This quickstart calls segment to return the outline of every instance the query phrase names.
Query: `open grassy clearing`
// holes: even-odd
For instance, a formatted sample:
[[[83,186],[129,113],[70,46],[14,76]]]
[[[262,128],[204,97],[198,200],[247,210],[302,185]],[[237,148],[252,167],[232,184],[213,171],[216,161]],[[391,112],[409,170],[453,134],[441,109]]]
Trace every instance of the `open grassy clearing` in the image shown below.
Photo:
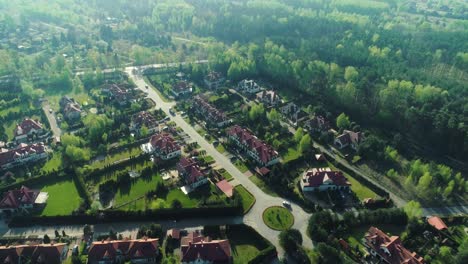
[[[269,195],[274,197],[278,197],[278,196],[275,191],[270,188],[263,180],[255,175],[253,175],[249,177],[249,178],[252,182],[264,192]]]
[[[252,207],[255,204],[256,200],[254,196],[243,186],[241,185],[239,185],[234,188],[235,192],[241,196],[242,201],[242,205],[244,214],[246,214]]]
[[[222,154],[226,152],[226,150],[224,146],[222,145],[224,144],[218,144],[217,148],[216,146],[217,151],[221,153]]]
[[[262,217],[265,224],[272,229],[277,230],[285,230],[291,227],[294,223],[294,217],[289,210],[283,207],[278,206],[274,206],[266,209],[263,213]]]
[[[158,173],[150,178],[138,178],[134,183],[129,186],[124,186],[123,188],[119,188],[114,198],[114,207],[119,205],[136,199],[140,197],[145,195],[147,192],[155,190],[158,183],[162,182],[162,178]]]
[[[265,243],[260,235],[252,230],[241,225],[242,226],[229,226],[229,230],[227,232],[227,237],[229,240],[231,245],[233,260],[233,264],[242,264],[247,263],[258,255],[258,253],[269,246]]]
[[[60,152],[56,152],[52,154],[44,165],[41,169],[41,172],[48,173],[48,172],[57,171],[61,169],[63,165],[63,158],[61,153]]]
[[[41,213],[41,216],[69,215],[78,208],[81,200],[79,195],[74,182],[70,179],[71,180],[66,180],[48,184],[41,186],[35,186],[34,188],[40,189],[43,192],[47,192],[49,197],[46,205],[44,209]]]

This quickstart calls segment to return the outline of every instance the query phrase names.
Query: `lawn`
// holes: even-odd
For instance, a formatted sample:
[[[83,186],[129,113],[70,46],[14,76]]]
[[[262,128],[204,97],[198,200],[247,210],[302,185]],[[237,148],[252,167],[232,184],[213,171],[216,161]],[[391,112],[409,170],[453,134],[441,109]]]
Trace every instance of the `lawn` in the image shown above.
[[[265,224],[272,229],[277,230],[285,230],[291,227],[294,223],[294,217],[289,210],[283,207],[277,206],[273,206],[264,210],[262,217]]]
[[[238,160],[233,164],[243,173],[247,172],[249,170],[247,166],[240,160]]]
[[[126,159],[130,157],[131,156],[137,156],[141,154],[142,152],[140,148],[139,147],[135,147],[131,149],[119,152],[112,154],[107,155],[103,160],[96,161],[91,163],[89,167],[91,170],[98,169],[104,168],[106,165],[110,165],[118,161]]]
[[[253,230],[243,225],[237,226],[228,226],[227,237],[230,241],[233,259],[233,264],[242,264],[247,263],[258,255],[259,252],[267,248],[268,246],[261,236]]]
[[[150,178],[140,178],[130,186],[123,188],[119,188],[114,198],[114,207],[119,205],[136,199],[144,195],[148,192],[156,189],[157,182],[162,182],[162,178],[158,173]],[[144,199],[136,201],[137,206],[133,206],[134,207],[138,207],[138,209],[144,210]],[[139,208],[142,205],[143,208]],[[131,207],[131,205],[128,206]],[[129,209],[131,208],[126,208]]]
[[[59,170],[62,168],[63,162],[62,156],[60,153],[56,152],[52,155],[52,156],[44,165],[41,169],[42,172],[46,173]]]
[[[228,181],[229,181],[233,180],[233,176],[228,172],[225,170],[224,170],[221,172],[220,173],[224,178],[225,179]]]
[[[270,188],[263,180],[255,175],[253,175],[249,177],[249,178],[252,182],[264,192],[269,195],[274,197],[278,197],[278,196],[275,191]]]
[[[289,162],[290,161],[295,160],[299,158],[300,158],[301,154],[300,152],[293,148],[289,148],[287,153],[284,155],[283,159],[285,163]]]
[[[50,184],[40,187],[35,187],[41,190],[43,192],[47,192],[49,197],[47,201],[47,205],[41,213],[41,216],[69,215],[76,209],[79,207],[81,198],[79,195],[75,185],[72,180],[67,180]]]
[[[358,181],[350,176],[351,175],[346,174],[345,176],[346,176],[348,180],[351,184],[351,190],[355,193],[359,200],[361,200],[361,201],[367,198],[375,198],[379,197],[377,194],[370,189],[363,185]]]
[[[222,145],[224,144],[218,144],[217,148],[216,146],[217,151],[221,153],[222,154],[226,152],[226,150],[224,146]]]
[[[235,192],[241,196],[242,201],[242,205],[244,214],[248,213],[248,212],[252,207],[255,204],[256,200],[254,196],[243,186],[241,185],[239,185],[234,188]]]

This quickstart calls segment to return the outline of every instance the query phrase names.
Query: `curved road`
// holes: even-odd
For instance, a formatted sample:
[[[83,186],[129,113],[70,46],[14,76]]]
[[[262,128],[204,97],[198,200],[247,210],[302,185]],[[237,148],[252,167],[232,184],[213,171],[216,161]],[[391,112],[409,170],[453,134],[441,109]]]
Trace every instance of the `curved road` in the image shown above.
[[[256,203],[249,212],[243,219],[244,223],[254,228],[262,235],[274,244],[280,252],[278,237],[279,232],[271,229],[265,225],[262,219],[262,214],[265,209],[271,206],[282,206],[283,199],[277,197],[273,197],[265,193],[235,167],[227,157],[220,153],[207,141],[189,124],[179,115],[171,116],[168,110],[175,106],[175,102],[164,102],[155,90],[145,88],[146,82],[140,76],[135,76],[132,72],[133,68],[130,67],[125,70],[133,80],[139,89],[148,93],[148,97],[155,101],[157,106],[163,110],[176,124],[214,158],[214,160],[234,177],[236,181],[243,185],[247,190],[253,194],[256,199]],[[295,222],[293,227],[301,231],[304,239],[303,245],[308,248],[313,248],[312,242],[306,234],[307,224],[310,214],[306,213],[303,209],[296,204],[291,203],[291,211],[295,218]]]

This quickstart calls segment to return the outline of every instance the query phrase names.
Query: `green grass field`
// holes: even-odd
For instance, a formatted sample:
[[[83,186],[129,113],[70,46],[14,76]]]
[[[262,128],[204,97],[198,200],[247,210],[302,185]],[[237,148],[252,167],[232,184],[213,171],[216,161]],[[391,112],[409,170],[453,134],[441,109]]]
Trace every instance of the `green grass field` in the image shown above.
[[[156,189],[157,182],[162,182],[162,178],[158,173],[152,177],[148,179],[144,178],[140,178],[133,184],[127,188],[118,190],[114,198],[114,207],[119,205],[136,199],[144,195],[148,192]],[[131,204],[125,209],[129,209],[144,210],[144,198],[136,202],[137,207],[135,204]]]
[[[263,213],[262,217],[265,224],[272,229],[277,230],[285,230],[291,227],[294,223],[294,217],[289,210],[283,207],[278,206],[274,206],[266,209]]]
[[[75,185],[72,180],[65,180],[67,181],[62,181],[35,188],[39,188],[43,192],[47,192],[49,197],[47,201],[47,204],[41,214],[43,216],[68,215],[72,214],[72,211],[78,208],[80,203],[81,198],[79,195]]]
[[[278,197],[278,194],[273,190],[260,178],[255,175],[253,175],[249,177],[249,178],[252,182],[264,192],[274,197]]]
[[[217,151],[221,153],[222,154],[226,152],[226,150],[224,146],[222,145],[224,144],[218,144],[217,148],[216,146]]]
[[[106,165],[110,165],[114,163],[115,162],[129,158],[131,156],[137,156],[141,154],[142,152],[140,148],[139,147],[135,147],[129,150],[123,151],[113,154],[107,155],[104,160],[93,162],[89,165],[90,168],[94,170],[95,169],[99,169],[105,167]]]
[[[56,151],[44,165],[41,169],[41,171],[45,173],[54,171],[55,170],[60,170],[62,167],[63,163],[63,159],[61,154],[57,152]]]
[[[284,155],[283,160],[286,163],[290,161],[295,160],[299,158],[300,158],[301,154],[300,152],[293,148],[289,148],[287,153]]]
[[[268,247],[259,234],[254,231],[249,229],[244,226],[230,226],[227,233],[227,237],[230,241],[233,259],[233,264],[240,264],[249,263],[249,261],[256,257],[260,251]]]
[[[351,184],[351,189],[356,195],[359,199],[359,200],[363,200],[366,198],[374,198],[379,197],[377,194],[370,189],[363,185],[358,181],[350,176],[351,175],[346,174],[345,176],[346,176],[348,180]]]
[[[242,205],[244,214],[245,214],[249,211],[256,201],[255,197],[249,192],[246,190],[244,186],[240,185],[239,185],[234,188],[235,192],[239,194],[242,198]]]
[[[233,164],[243,173],[244,173],[249,170],[247,166],[240,160],[238,160]]]

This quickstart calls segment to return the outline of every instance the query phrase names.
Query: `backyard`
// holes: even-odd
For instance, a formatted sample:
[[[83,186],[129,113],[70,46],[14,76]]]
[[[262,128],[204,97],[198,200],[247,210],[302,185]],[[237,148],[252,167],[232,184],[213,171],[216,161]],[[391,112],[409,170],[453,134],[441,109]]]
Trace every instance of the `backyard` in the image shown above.
[[[260,235],[253,230],[243,225],[237,226],[229,226],[227,232],[227,237],[229,240],[231,245],[233,260],[233,264],[242,264],[247,263],[251,260],[258,255],[259,252],[267,248],[269,246]]]
[[[237,194],[239,194],[242,200],[242,205],[244,214],[246,214],[252,207],[256,201],[254,196],[243,186],[241,185],[239,185],[234,188],[234,189]]]
[[[79,207],[81,198],[77,190],[74,182],[70,179],[53,183],[49,183],[45,185],[41,186],[35,186],[35,188],[39,189],[43,192],[48,192],[48,198],[47,203],[44,209],[41,213],[41,216],[69,215],[76,209]]]

